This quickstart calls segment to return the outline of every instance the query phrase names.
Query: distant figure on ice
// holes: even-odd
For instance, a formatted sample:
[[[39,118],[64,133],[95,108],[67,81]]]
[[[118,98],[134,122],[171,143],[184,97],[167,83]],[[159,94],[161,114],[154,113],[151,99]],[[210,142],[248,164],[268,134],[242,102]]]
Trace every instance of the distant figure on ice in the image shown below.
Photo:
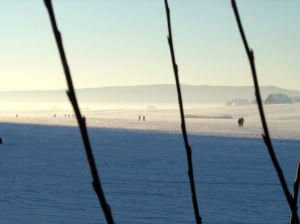
[[[143,116],[143,121],[145,121],[145,116]]]
[[[138,118],[139,122],[141,120],[141,116],[139,116]]]
[[[243,127],[243,123],[245,122],[243,117],[241,118],[239,118],[238,121],[239,127]]]
[[[4,143],[2,142],[2,138],[0,138],[0,144]]]
[[[18,116],[18,114],[16,114],[16,119]]]

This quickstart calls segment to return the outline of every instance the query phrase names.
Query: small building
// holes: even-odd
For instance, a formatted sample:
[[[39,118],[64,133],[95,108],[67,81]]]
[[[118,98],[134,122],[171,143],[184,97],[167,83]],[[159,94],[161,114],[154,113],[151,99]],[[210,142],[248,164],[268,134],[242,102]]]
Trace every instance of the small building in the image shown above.
[[[231,101],[231,105],[233,106],[238,105],[245,105],[249,104],[248,100],[246,99],[234,99]]]
[[[297,97],[292,97],[292,102],[295,103],[300,102],[300,96],[295,96]]]
[[[265,103],[266,104],[281,104],[292,103],[292,99],[286,94],[282,94],[280,93],[278,94],[268,94],[270,95],[266,98]]]

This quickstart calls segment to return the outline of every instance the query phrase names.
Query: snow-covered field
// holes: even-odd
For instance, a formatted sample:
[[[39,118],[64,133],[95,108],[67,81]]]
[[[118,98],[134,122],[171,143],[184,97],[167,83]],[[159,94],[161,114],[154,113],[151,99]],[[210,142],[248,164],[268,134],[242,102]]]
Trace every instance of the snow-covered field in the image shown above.
[[[227,106],[215,108],[193,109],[185,110],[185,115],[194,115],[210,117],[216,117],[224,115],[230,115],[233,119],[228,119],[186,118],[187,131],[191,134],[211,135],[218,136],[239,137],[260,138],[262,131],[260,116],[256,105],[244,105],[242,106]],[[94,127],[118,129],[123,129],[166,132],[171,133],[177,133],[181,132],[179,110],[156,110],[109,110],[93,111],[89,110],[81,112],[87,119],[87,126]],[[275,105],[265,105],[264,109],[270,134],[272,138],[281,139],[300,139],[300,102],[295,104]],[[69,126],[77,126],[77,120],[72,115],[73,111],[30,111],[18,112],[18,119],[15,112],[0,113],[0,122],[30,124]],[[238,128],[237,118],[244,117],[245,123],[243,128]],[[145,116],[146,122],[138,121],[138,116]],[[55,118],[52,116],[56,114]]]
[[[124,110],[82,111],[87,118],[88,130],[100,177],[107,201],[110,205],[116,223],[195,223],[194,218],[187,172],[186,156],[180,129],[179,110],[157,110]],[[18,119],[15,112],[0,113],[0,136],[4,143],[0,147],[0,223],[106,223],[98,201],[91,185],[91,177],[76,121],[69,111],[18,112]],[[185,114],[207,117],[230,115],[233,119],[186,118],[189,141],[193,151],[194,172],[200,213],[204,223],[288,223],[290,212],[266,148],[261,138],[262,129],[256,105],[187,110]],[[268,105],[264,106],[273,145],[290,189],[291,190],[300,153],[300,104]],[[243,128],[238,127],[237,118],[244,116],[246,122]],[[146,117],[146,121],[138,121],[138,115]]]

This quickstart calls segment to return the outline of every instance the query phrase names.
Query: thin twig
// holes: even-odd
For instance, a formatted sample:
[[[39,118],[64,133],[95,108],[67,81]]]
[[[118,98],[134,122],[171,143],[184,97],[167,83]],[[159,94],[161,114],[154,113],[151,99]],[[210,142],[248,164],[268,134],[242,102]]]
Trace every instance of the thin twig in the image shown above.
[[[57,27],[53,10],[51,0],[44,0],[46,6],[49,14],[53,30],[57,44],[61,59],[69,89],[67,92],[67,94],[75,112],[78,123],[80,129],[83,142],[87,158],[90,168],[93,179],[93,183],[92,184],[97,195],[103,210],[105,216],[108,224],[112,224],[114,223],[109,205],[106,202],[101,186],[100,181],[96,167],[93,155],[88,136],[84,117],[82,117],[78,106],[75,93],[72,82],[71,76],[64,51],[62,42],[61,35]]]
[[[299,159],[297,170],[294,184],[293,189],[294,190],[293,194],[293,198],[294,206],[295,206],[297,210],[298,208],[297,204],[298,196],[299,187],[300,179],[300,161]],[[293,224],[294,222],[294,220],[292,214],[291,215],[290,220],[290,224]]]
[[[298,220],[297,210],[293,202],[292,197],[288,189],[283,173],[279,164],[272,146],[271,140],[269,134],[261,100],[258,82],[256,72],[254,60],[254,54],[252,48],[250,51],[249,49],[243,29],[239,16],[235,0],[231,0],[233,8],[239,29],[245,48],[250,64],[254,83],[255,89],[255,93],[261,119],[264,132],[262,136],[267,147],[271,158],[279,178],[282,187],[287,200],[293,215],[296,224],[299,224],[299,218]]]
[[[167,17],[169,35],[168,38],[168,42],[170,47],[170,51],[171,55],[173,68],[176,82],[177,91],[180,110],[181,120],[181,125],[183,137],[187,155],[188,165],[188,174],[190,181],[191,192],[192,196],[192,200],[194,208],[195,217],[196,221],[197,224],[201,224],[202,222],[201,218],[199,213],[197,200],[195,187],[193,171],[192,160],[192,153],[191,148],[189,145],[186,130],[185,123],[183,106],[180,87],[179,77],[178,72],[178,68],[175,59],[175,55],[173,45],[170,17],[170,11],[168,6],[168,2],[169,1],[165,0],[165,4]]]

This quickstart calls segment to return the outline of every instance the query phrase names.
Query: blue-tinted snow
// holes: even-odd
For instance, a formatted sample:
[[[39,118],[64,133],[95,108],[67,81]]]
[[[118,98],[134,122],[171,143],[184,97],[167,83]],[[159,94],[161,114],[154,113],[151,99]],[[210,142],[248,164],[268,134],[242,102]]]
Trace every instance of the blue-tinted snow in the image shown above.
[[[91,178],[78,127],[0,123],[0,135],[4,143],[0,147],[0,223],[106,223],[101,207],[91,185]],[[181,134],[148,131],[89,128],[89,134],[101,181],[107,201],[111,207],[115,223],[195,223],[188,180],[186,156]],[[263,141],[259,138],[223,137],[205,135],[188,135],[192,148],[195,180],[200,214],[204,223],[288,223],[290,214],[289,208]],[[277,139],[272,141],[290,190],[293,183],[300,150],[300,140],[283,140]]]

